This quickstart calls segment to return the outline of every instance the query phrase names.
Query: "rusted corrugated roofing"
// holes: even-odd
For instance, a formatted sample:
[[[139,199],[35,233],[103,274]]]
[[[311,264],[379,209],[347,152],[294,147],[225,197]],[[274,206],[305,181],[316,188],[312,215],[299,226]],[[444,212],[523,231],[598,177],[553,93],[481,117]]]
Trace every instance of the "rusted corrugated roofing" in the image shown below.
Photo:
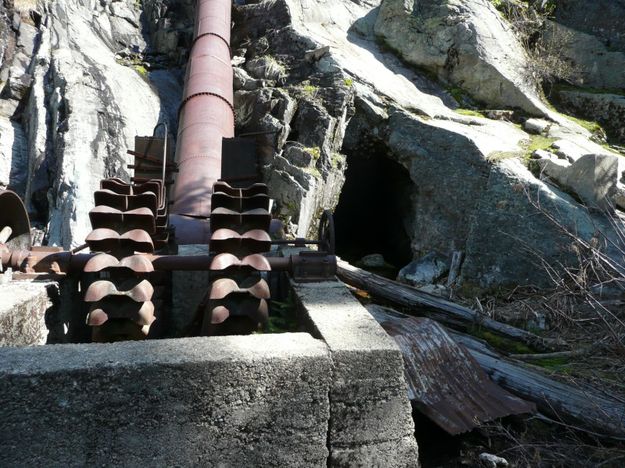
[[[421,412],[450,434],[458,434],[472,430],[482,423],[510,415],[535,412],[535,404],[525,401],[502,389],[490,379],[464,347],[456,343],[439,324],[430,319],[413,317],[398,318],[385,314],[374,313],[382,326],[395,340],[399,346],[403,355],[405,364],[405,375],[408,383],[410,399]]]

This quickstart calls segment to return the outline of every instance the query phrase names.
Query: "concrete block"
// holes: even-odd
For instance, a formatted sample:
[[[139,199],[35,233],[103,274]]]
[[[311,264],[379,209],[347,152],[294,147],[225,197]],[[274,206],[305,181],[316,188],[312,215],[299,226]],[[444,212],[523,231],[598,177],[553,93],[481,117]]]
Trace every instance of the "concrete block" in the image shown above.
[[[0,346],[24,346],[45,344],[48,337],[48,328],[45,320],[52,315],[57,305],[53,302],[53,298],[58,297],[58,284],[54,282],[13,281],[7,284],[0,285]]]
[[[377,467],[382,468],[415,468],[419,466],[418,460],[415,455],[418,449],[415,439],[412,437],[406,437],[398,441],[384,442],[366,445],[361,445],[354,448],[337,448],[331,452],[330,466],[350,468],[358,467],[367,468]]]
[[[407,397],[398,396],[387,399],[378,399],[371,393],[367,399],[363,398],[349,402],[341,402],[330,399],[331,403],[330,441],[333,446],[353,447],[357,445],[365,445],[374,444],[384,441],[394,440],[398,441],[414,433],[414,428],[410,405],[407,401]]]
[[[300,305],[302,317],[307,320],[313,334],[323,339],[330,349],[333,366],[332,384],[330,394],[331,419],[328,438],[332,466],[418,466],[418,460],[411,407],[404,378],[403,361],[400,351],[394,342],[341,282],[327,282],[311,284],[292,284]]]
[[[28,348],[0,348],[0,451],[5,466],[327,466],[327,440],[331,363],[327,347],[307,334],[292,334],[197,338],[109,344],[63,345]]]

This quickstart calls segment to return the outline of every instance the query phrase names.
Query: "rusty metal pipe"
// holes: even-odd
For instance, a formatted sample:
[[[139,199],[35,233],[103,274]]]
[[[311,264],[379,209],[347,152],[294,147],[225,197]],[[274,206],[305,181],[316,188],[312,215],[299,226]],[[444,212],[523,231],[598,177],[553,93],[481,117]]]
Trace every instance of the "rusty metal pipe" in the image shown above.
[[[47,250],[43,247],[41,250],[31,251],[20,250],[16,251],[0,250],[0,258],[3,268],[10,267],[17,271],[30,274],[70,274],[82,272],[89,261],[98,253],[74,253],[70,251]],[[187,256],[142,254],[151,261],[156,271],[209,271],[214,255]],[[297,255],[286,257],[267,257],[272,271],[287,271],[295,275],[305,265],[317,265],[322,264],[331,265],[335,270],[336,264],[336,257],[329,255],[311,253],[310,256]]]
[[[211,210],[212,185],[221,178],[221,162],[222,138],[234,137],[233,76],[230,54],[231,0],[197,0],[194,41],[187,66],[183,99],[180,109],[178,138],[176,154],[179,170],[173,190],[174,203],[171,214],[190,218],[191,222],[179,227],[176,216],[172,217],[172,223],[176,225],[178,243],[192,243],[202,239],[207,243],[205,228],[200,221],[209,217]]]

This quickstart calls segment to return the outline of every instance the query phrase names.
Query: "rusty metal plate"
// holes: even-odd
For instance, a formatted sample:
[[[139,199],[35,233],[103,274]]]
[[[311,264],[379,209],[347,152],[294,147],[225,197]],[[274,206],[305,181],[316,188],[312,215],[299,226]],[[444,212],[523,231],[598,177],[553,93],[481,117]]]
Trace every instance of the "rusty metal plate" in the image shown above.
[[[234,255],[229,253],[223,253],[215,256],[210,265],[210,271],[223,271],[235,267],[242,267],[247,266],[252,268],[257,271],[270,271],[271,267],[267,258],[260,254],[252,254],[240,259]]]
[[[146,280],[132,279],[123,282],[119,285],[115,285],[113,282],[105,280],[99,280],[89,285],[85,294],[84,302],[97,302],[109,296],[125,296],[136,302],[145,302],[150,300],[154,293],[154,289],[150,282]]]
[[[221,278],[212,283],[209,295],[209,299],[213,300],[218,299],[222,299],[231,294],[248,294],[256,298],[263,299],[270,299],[270,292],[268,284],[264,279],[256,280],[256,282],[248,287],[240,287],[234,279],[226,278]]]
[[[136,183],[132,185],[132,192],[134,195],[138,195],[146,193],[152,193],[156,194],[160,203],[163,192],[163,185],[161,181],[157,179],[146,179],[146,181],[141,183]]]
[[[98,343],[125,341],[133,341],[142,340],[146,338],[149,332],[150,326],[148,325],[142,326],[137,324],[132,321],[125,319],[111,319],[106,321],[103,325],[93,328],[92,333],[92,341]]]
[[[95,206],[104,205],[124,211],[145,207],[150,209],[153,213],[157,213],[158,209],[158,199],[156,194],[152,192],[147,192],[137,195],[128,195],[118,194],[110,190],[101,190],[94,192]]]
[[[447,432],[453,435],[470,431],[485,422],[510,415],[535,412],[535,406],[507,392],[492,382],[466,349],[454,341],[439,324],[430,319],[413,317],[398,319],[377,310],[373,314],[385,330],[394,338],[402,353],[405,365],[405,374],[409,389],[409,397],[420,411]]]
[[[271,239],[268,233],[262,230],[253,230],[240,234],[233,230],[224,228],[217,230],[212,234],[210,242],[210,250],[217,253],[232,253],[239,257],[244,257],[251,254],[265,252],[269,251],[271,247]]]
[[[141,156],[136,156],[140,159],[144,159],[158,165],[162,165],[162,158],[164,150],[164,138],[151,136],[136,136],[134,143],[134,153],[137,153]],[[171,138],[168,135],[167,146],[167,156],[168,166],[173,166],[173,162],[174,150]],[[137,160],[134,164],[138,164]]]
[[[230,196],[235,197],[241,198],[250,197],[257,195],[267,195],[268,191],[267,185],[262,183],[256,183],[244,188],[237,188],[233,187],[227,183],[222,181],[217,181],[214,186],[214,193],[223,193]]]
[[[134,151],[132,153],[135,157],[133,166],[135,173],[135,177],[145,178],[150,177],[154,177],[154,173],[162,176],[163,162],[163,158],[165,146],[165,139],[153,136],[136,136]],[[173,145],[170,137],[167,135],[167,141],[166,170],[165,174],[167,175],[178,170],[173,163]]]
[[[261,209],[269,210],[270,199],[268,195],[264,194],[260,194],[244,197],[237,197],[222,192],[218,192],[212,194],[212,205],[215,207],[221,207],[233,210],[237,212],[241,212],[260,208]]]
[[[119,260],[114,256],[106,254],[98,254],[90,259],[85,266],[84,271],[90,273],[96,273],[111,268],[124,268],[132,271],[136,273],[149,273],[155,271],[151,261],[145,255],[135,255],[126,257]]]
[[[239,213],[229,209],[220,207],[221,208],[214,208],[211,214],[211,227],[215,230],[226,228],[232,228],[236,227],[236,231],[242,233],[258,229],[268,232],[271,221],[271,216],[269,212],[263,209],[255,209]]]
[[[110,178],[101,180],[100,185],[100,190],[106,190],[122,195],[132,195],[132,186],[128,183],[118,178]]]
[[[207,313],[206,322],[211,325],[215,325],[220,324],[229,319],[237,317],[247,318],[257,327],[268,319],[268,307],[267,302],[263,299],[257,299],[248,295],[239,297],[229,297],[223,300],[209,302],[207,309]]]
[[[87,324],[90,326],[100,326],[110,319],[128,319],[142,326],[151,325],[156,319],[154,314],[155,306],[151,301],[143,302],[136,302],[120,296],[108,297],[99,302],[92,305],[87,318]]]
[[[222,166],[221,179],[234,187],[245,187],[261,179],[259,167],[259,159],[256,150],[256,140],[252,138],[244,138],[236,137],[222,139]]]
[[[212,236],[211,235],[211,240],[217,241],[218,240],[226,240],[232,238],[247,239],[254,240],[259,242],[272,241],[269,235],[266,231],[260,230],[252,230],[241,234],[231,229],[223,228],[224,229],[215,230]]]
[[[337,263],[336,256],[332,255],[328,255],[324,252],[304,251],[297,255],[290,256],[290,269],[293,280],[297,282],[314,282],[325,281],[334,279],[337,271]]]
[[[94,230],[87,236],[86,241],[92,251],[99,252],[108,252],[119,249],[125,251],[135,251],[149,253],[154,252],[154,245],[150,236],[146,231],[135,229],[120,235],[115,230],[104,228]]]
[[[106,228],[112,229],[118,232],[139,229],[151,233],[155,232],[156,227],[154,213],[148,208],[138,208],[127,211],[123,211],[107,206],[97,206],[88,213],[93,229]]]
[[[31,247],[31,237],[29,217],[23,203],[17,194],[9,190],[0,190],[0,231],[8,227],[5,231],[7,239],[4,243],[9,250],[29,250]]]

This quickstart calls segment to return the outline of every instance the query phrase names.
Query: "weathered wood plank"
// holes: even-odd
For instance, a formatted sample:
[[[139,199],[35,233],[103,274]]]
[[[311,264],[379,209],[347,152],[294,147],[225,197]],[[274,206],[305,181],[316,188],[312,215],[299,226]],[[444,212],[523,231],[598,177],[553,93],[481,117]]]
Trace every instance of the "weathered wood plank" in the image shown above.
[[[387,279],[353,266],[343,260],[338,261],[337,275],[342,281],[353,286],[367,291],[374,297],[395,304],[412,309],[422,315],[453,328],[465,331],[475,327],[479,327],[504,337],[522,342],[539,350],[556,350],[561,349],[563,343],[541,337],[529,332],[494,320],[466,307],[423,292],[413,287]]]

